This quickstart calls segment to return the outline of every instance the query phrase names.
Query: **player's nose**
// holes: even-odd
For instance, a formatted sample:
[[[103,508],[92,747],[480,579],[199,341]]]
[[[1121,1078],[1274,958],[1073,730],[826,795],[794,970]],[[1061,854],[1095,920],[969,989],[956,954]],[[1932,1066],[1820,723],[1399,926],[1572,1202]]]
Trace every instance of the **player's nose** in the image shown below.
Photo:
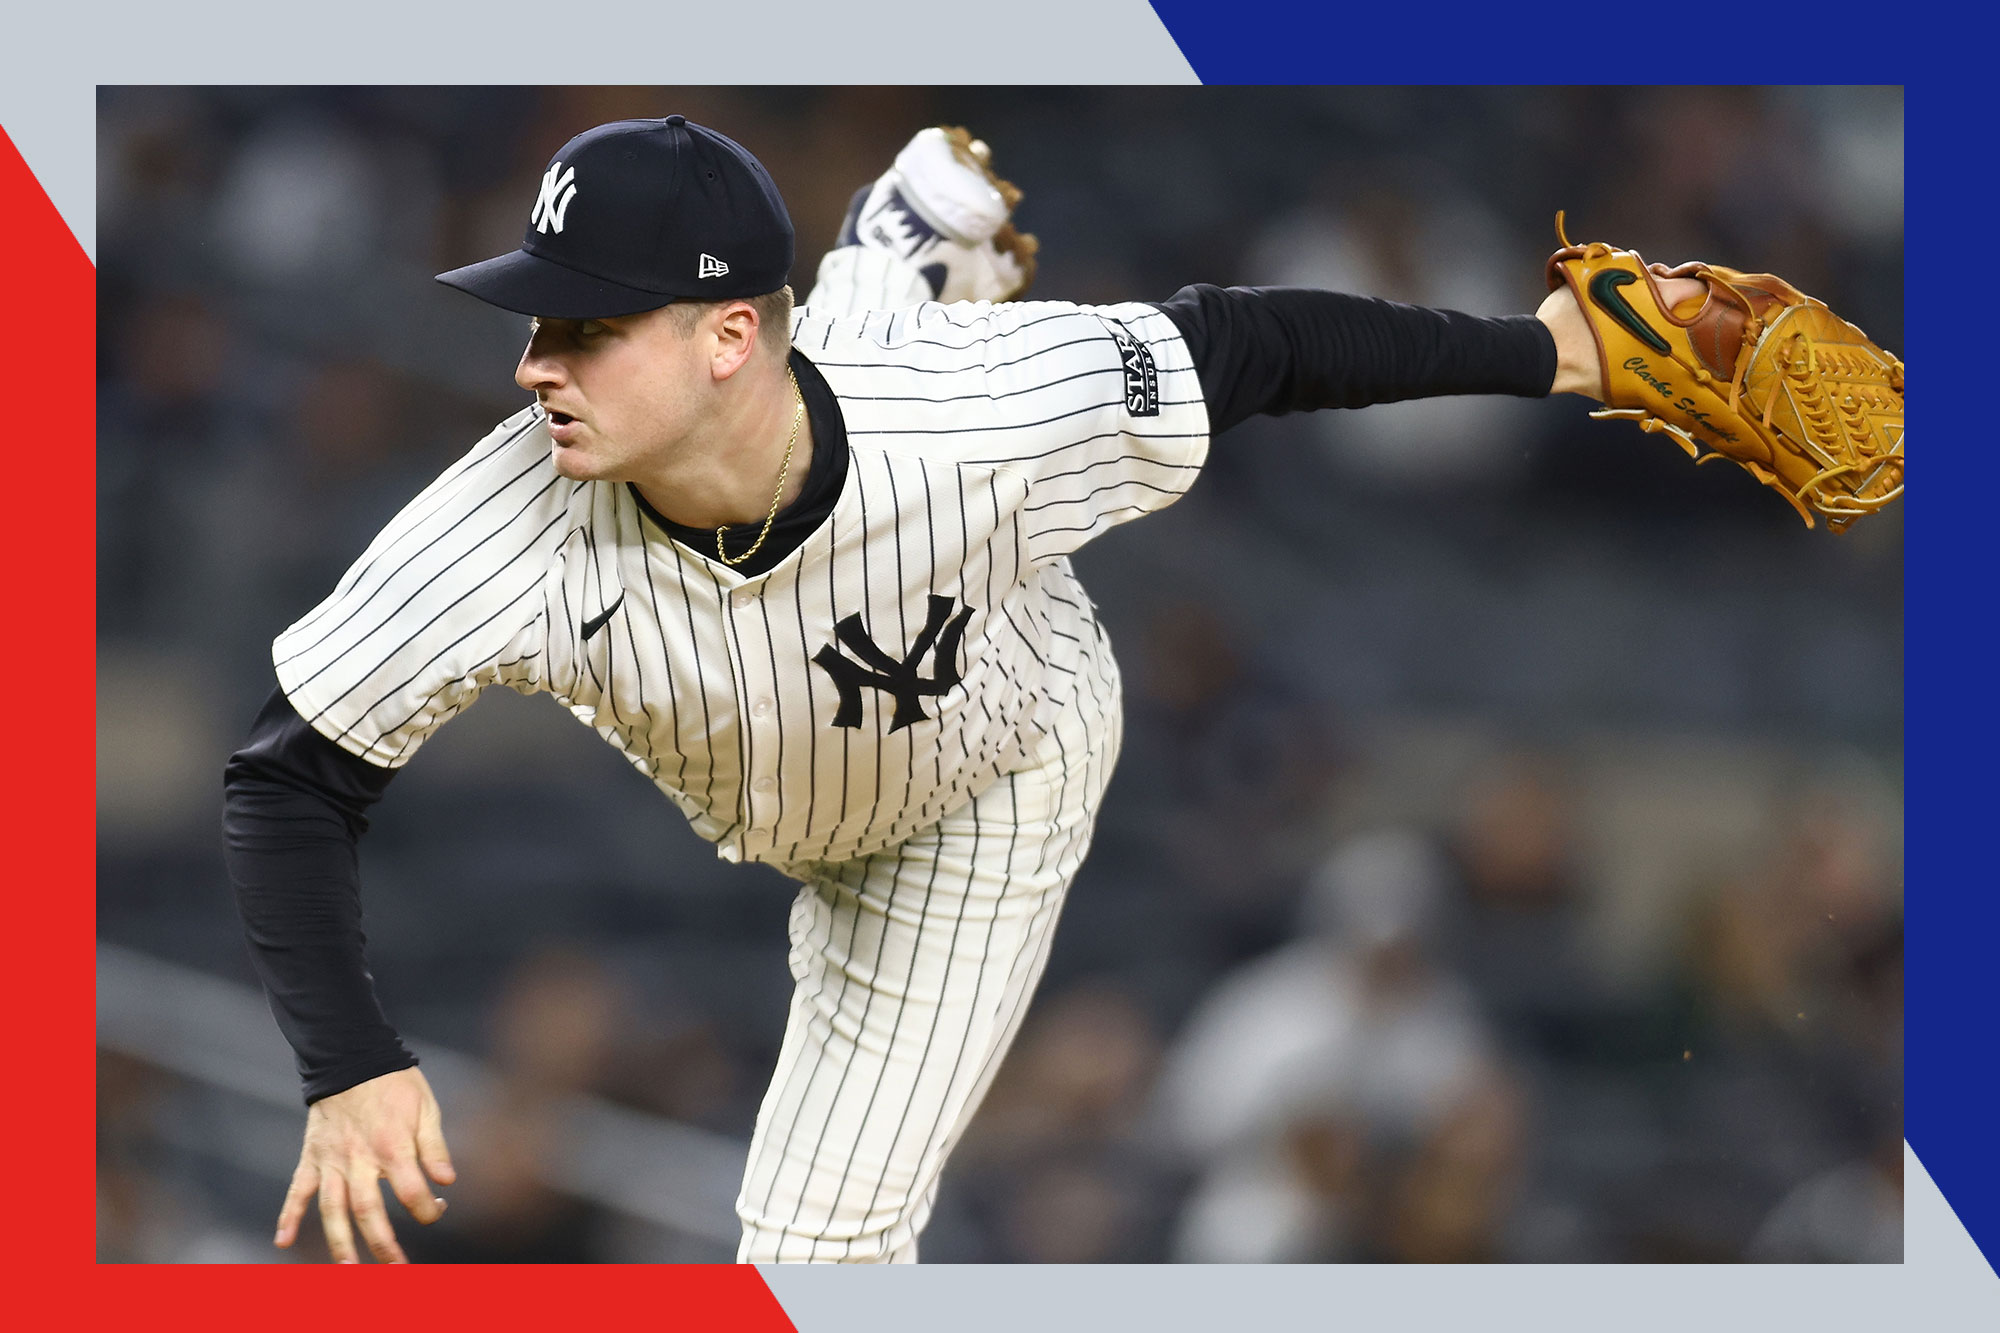
[[[559,357],[555,356],[548,344],[546,331],[540,329],[532,335],[516,369],[515,382],[523,389],[533,391],[560,385],[566,381],[566,372]]]

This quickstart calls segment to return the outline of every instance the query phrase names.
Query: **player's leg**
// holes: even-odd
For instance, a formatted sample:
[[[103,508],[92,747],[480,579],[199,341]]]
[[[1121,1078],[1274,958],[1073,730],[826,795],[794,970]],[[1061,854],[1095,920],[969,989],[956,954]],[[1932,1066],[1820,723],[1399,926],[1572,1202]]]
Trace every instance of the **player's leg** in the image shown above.
[[[1065,893],[1087,851],[1094,816],[1118,746],[1116,676],[1106,662],[1092,706],[1064,709],[1034,768],[1008,775],[931,829],[877,856],[823,868],[793,905],[790,960],[797,985],[777,1071],[762,1105],[738,1209],[745,1228],[738,1261],[913,1262],[945,1158],[966,1127],[1015,1033],[1040,975]]]

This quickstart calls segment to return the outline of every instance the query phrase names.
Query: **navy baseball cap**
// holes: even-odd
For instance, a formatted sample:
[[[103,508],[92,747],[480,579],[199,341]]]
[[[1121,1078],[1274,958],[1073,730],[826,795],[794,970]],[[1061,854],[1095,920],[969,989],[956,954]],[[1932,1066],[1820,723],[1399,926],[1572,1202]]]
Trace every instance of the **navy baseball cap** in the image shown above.
[[[794,228],[774,182],[756,158],[731,139],[673,114],[663,119],[621,120],[587,130],[564,145],[546,169],[519,250],[437,276],[437,280],[509,311],[550,318],[592,319],[639,313],[682,300],[724,300],[764,295],[786,285],[795,255]]]

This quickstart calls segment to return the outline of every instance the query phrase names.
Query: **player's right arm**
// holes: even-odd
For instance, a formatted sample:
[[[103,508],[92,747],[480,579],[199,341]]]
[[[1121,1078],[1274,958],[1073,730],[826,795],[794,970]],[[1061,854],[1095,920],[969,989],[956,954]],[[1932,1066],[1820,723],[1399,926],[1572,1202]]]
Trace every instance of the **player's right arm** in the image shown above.
[[[369,808],[429,734],[494,682],[525,690],[541,688],[547,655],[548,592],[576,487],[554,475],[539,418],[529,411],[505,422],[392,520],[323,603],[278,637],[272,652],[279,685],[225,771],[225,855],[251,955],[281,1029],[296,1055],[309,1117],[300,1162],[280,1216],[276,1243],[293,1244],[306,1206],[315,1195],[335,1259],[359,1262],[355,1231],[379,1261],[403,1262],[380,1197],[382,1179],[419,1221],[432,1222],[443,1210],[430,1185],[453,1179],[434,1097],[377,1001],[364,950],[357,850]]]
[[[281,691],[274,691],[225,771],[225,855],[251,955],[281,1029],[295,1051],[309,1111],[301,1156],[278,1219],[275,1244],[286,1249],[296,1241],[307,1206],[316,1198],[330,1251],[336,1262],[359,1262],[355,1231],[379,1262],[406,1262],[384,1210],[378,1181],[386,1178],[400,1201],[419,1222],[432,1223],[444,1210],[430,1183],[449,1184],[455,1177],[429,1085],[377,1002],[364,953],[356,851],[368,808],[380,797],[394,773],[348,754],[306,725]]]

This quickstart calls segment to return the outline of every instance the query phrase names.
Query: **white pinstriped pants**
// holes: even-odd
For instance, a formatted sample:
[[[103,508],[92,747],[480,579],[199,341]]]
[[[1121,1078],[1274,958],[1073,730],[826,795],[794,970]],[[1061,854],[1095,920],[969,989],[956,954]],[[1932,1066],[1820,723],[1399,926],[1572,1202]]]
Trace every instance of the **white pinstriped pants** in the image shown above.
[[[969,803],[897,847],[848,862],[786,867],[805,882],[791,910],[789,962],[796,984],[777,1069],[761,1106],[737,1209],[744,1226],[738,1262],[914,1262],[945,1160],[971,1120],[1015,1034],[1042,972],[1063,899],[1087,852],[1099,803],[1122,740],[1117,679],[1107,651],[1097,666],[1098,697],[1062,708],[1032,767],[1002,777]],[[1102,720],[1087,728],[1083,712]]]

